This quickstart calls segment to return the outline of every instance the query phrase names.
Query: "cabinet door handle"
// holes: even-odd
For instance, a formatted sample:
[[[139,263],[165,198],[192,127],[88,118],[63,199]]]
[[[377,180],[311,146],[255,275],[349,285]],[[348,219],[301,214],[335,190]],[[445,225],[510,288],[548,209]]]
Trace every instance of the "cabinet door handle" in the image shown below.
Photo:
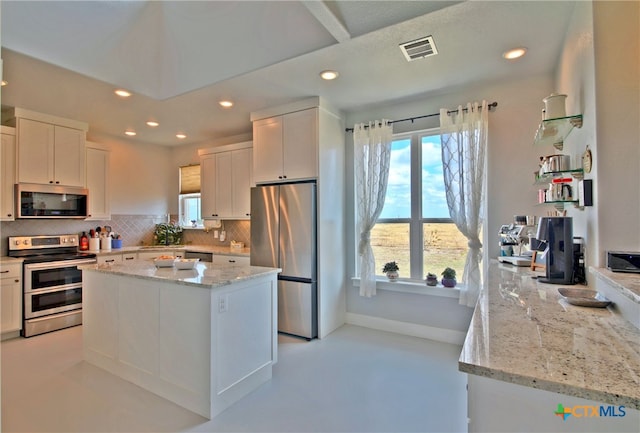
[[[9,273],[9,270],[2,270],[4,271],[0,271],[0,273]]]
[[[278,176],[279,179],[283,179],[283,176]]]
[[[112,260],[105,260],[106,263],[113,262],[115,262],[115,259],[110,259]]]
[[[229,263],[235,263],[236,261],[231,259],[230,258]]]
[[[285,175],[282,177],[285,179],[288,177]]]
[[[133,257],[126,257],[125,260],[132,260],[135,258]]]
[[[7,214],[8,217],[12,217],[12,214]]]

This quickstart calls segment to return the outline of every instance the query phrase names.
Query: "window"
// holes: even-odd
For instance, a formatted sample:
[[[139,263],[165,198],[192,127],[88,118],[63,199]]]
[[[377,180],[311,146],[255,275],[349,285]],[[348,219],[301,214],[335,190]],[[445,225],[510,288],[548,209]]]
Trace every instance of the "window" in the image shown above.
[[[179,204],[179,224],[184,227],[202,227],[203,223],[201,216],[200,172],[200,165],[190,165],[188,166],[180,167],[179,178],[180,185]]]
[[[203,223],[201,217],[201,200],[200,193],[196,193],[192,194],[180,194],[179,203],[180,221],[180,225],[184,227],[193,227],[195,222],[196,227],[202,226]]]
[[[450,218],[446,201],[441,156],[440,132],[436,129],[395,136],[392,145],[390,170],[384,208],[371,233],[371,242],[376,262],[376,273],[382,275],[383,264],[390,261],[396,261],[400,268],[400,277],[422,280],[428,271],[439,276],[445,267],[452,267],[457,271],[458,279],[462,274],[468,248],[466,238],[459,231]]]

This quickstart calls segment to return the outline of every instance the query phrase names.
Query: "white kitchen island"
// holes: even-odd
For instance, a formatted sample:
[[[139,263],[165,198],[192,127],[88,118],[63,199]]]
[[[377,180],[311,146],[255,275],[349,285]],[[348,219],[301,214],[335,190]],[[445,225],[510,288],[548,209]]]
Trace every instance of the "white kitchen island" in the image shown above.
[[[88,265],[83,267],[83,343],[85,360],[207,418],[212,418],[271,378],[273,365],[277,360],[277,274],[280,269],[226,264],[198,263],[194,269],[156,268],[151,260],[136,260],[131,262],[108,265]]]

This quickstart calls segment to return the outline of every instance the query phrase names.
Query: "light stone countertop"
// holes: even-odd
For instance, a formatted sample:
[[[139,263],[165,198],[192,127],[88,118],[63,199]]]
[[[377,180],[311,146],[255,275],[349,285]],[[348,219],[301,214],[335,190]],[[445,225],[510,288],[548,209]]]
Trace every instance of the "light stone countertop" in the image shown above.
[[[541,273],[491,260],[487,290],[483,290],[477,303],[459,360],[459,371],[521,385],[597,401],[640,409],[640,330],[624,319],[615,308],[589,308],[570,305],[558,292],[559,285],[541,283],[530,277]]]
[[[8,264],[17,263],[21,263],[25,260],[22,258],[18,258],[6,256],[0,256],[0,264]]]
[[[631,273],[613,272],[605,268],[589,267],[590,272],[596,274],[597,277],[605,280],[625,296],[640,305],[640,274],[636,273]]]
[[[218,255],[237,256],[250,256],[250,248],[236,249],[232,249],[227,246],[194,245],[185,245],[163,246],[128,246],[117,249],[113,248],[110,250],[88,251],[97,254],[98,256],[119,254],[124,253],[157,251],[169,250],[188,251],[210,253]]]
[[[254,266],[227,264],[214,264],[206,262],[198,262],[192,270],[180,270],[174,267],[166,267],[156,268],[152,260],[134,260],[129,262],[97,265],[83,265],[78,267],[84,271],[105,273],[149,280],[159,280],[189,286],[214,288],[228,285],[245,280],[262,277],[266,275],[279,273],[281,269]]]

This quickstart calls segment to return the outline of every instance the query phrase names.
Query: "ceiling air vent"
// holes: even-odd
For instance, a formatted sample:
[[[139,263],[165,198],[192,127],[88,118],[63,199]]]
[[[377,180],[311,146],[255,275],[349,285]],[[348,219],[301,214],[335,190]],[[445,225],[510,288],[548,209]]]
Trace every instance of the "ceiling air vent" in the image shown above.
[[[432,36],[428,36],[416,40],[400,44],[400,48],[408,62],[435,55],[438,53]]]

